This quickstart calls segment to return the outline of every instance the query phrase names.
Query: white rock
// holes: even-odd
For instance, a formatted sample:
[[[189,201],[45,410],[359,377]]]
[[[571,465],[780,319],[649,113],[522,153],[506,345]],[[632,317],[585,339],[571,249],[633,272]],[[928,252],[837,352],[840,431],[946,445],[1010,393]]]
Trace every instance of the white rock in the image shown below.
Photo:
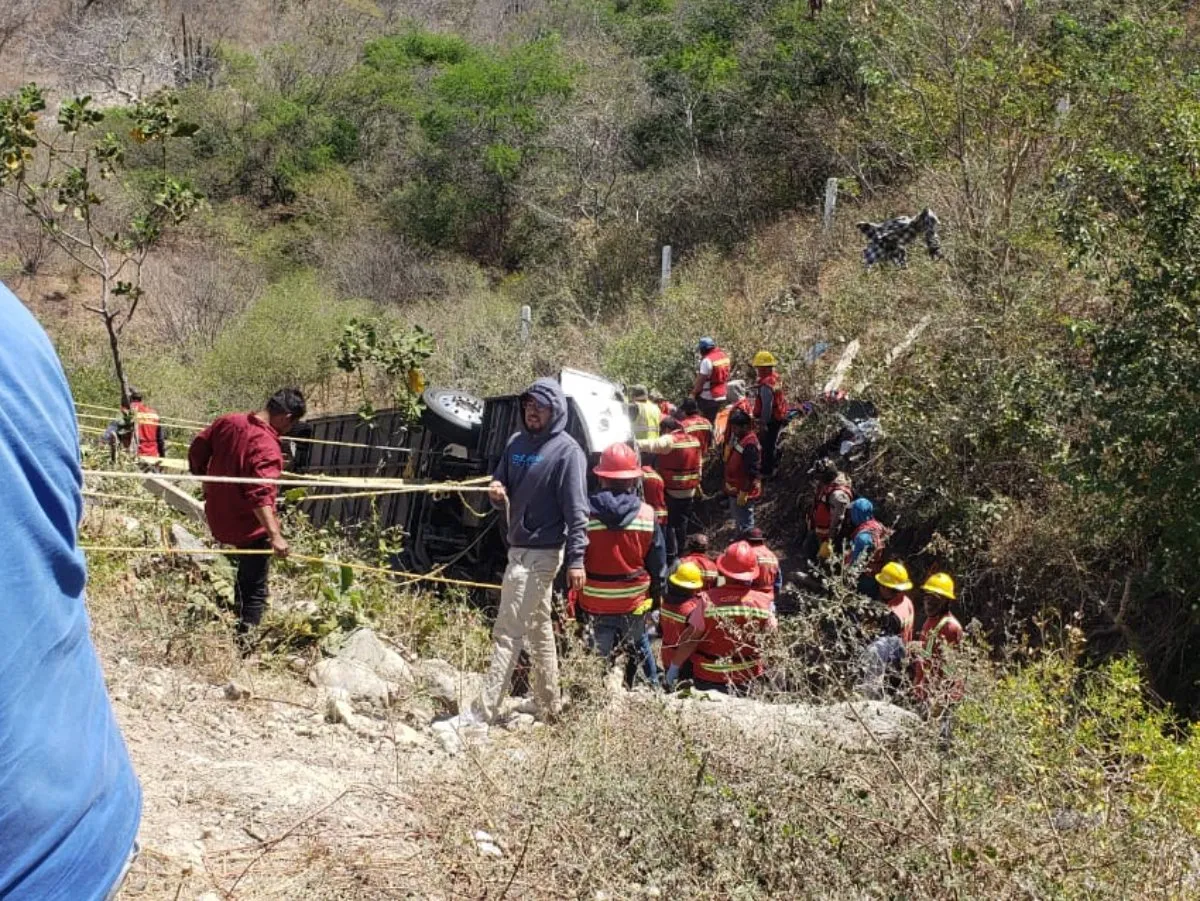
[[[445,661],[439,659],[419,660],[412,665],[411,670],[421,688],[432,698],[444,706],[452,713],[457,713],[482,691],[482,674],[467,672],[462,672]]]
[[[364,665],[385,681],[402,684],[412,682],[413,675],[407,662],[395,651],[383,644],[375,633],[369,629],[360,629],[353,633],[345,642],[337,656],[340,660],[351,660]]]
[[[473,838],[480,854],[484,856],[495,857],[500,857],[504,855],[501,849],[490,834],[482,830],[478,830],[473,833]]]
[[[326,688],[331,695],[337,693],[356,700],[363,700],[385,706],[389,699],[389,684],[372,670],[359,662],[339,657],[320,661],[309,671],[309,679],[316,686]]]

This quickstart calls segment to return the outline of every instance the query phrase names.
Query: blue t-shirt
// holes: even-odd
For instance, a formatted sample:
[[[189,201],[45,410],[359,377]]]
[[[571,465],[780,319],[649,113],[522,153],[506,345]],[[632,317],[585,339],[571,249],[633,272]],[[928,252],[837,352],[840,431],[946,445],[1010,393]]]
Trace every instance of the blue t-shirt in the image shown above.
[[[104,898],[118,877],[131,850],[140,820],[141,792],[109,701],[84,606],[85,562],[76,540],[82,505],[78,436],[72,398],[55,351],[40,326],[9,290],[0,283],[0,629],[0,895],[5,901],[86,901]]]

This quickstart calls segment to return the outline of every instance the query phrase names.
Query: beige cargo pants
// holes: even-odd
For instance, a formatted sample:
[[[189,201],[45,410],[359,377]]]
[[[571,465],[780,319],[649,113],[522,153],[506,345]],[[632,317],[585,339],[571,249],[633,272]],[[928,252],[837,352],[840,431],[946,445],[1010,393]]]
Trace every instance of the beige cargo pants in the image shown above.
[[[551,615],[553,581],[563,561],[564,549],[511,548],[508,553],[508,564],[503,578],[501,600],[493,632],[493,654],[489,670],[484,680],[482,693],[475,703],[473,712],[488,723],[494,722],[499,715],[501,702],[509,687],[513,670],[523,646],[527,645],[532,667],[532,689],[539,713],[543,716],[555,716],[561,711],[556,648]]]

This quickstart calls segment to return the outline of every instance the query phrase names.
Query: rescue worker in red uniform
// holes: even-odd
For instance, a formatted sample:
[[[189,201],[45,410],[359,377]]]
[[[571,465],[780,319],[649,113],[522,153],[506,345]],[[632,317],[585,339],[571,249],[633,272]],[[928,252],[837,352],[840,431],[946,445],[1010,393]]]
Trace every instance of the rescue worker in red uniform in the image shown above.
[[[695,533],[687,538],[684,555],[680,559],[679,563],[689,562],[693,563],[700,569],[704,582],[704,589],[716,587],[720,584],[720,575],[715,562],[709,555],[709,541],[707,535],[700,533]]]
[[[759,574],[752,587],[758,590],[766,592],[770,595],[773,602],[777,599],[779,591],[782,587],[782,574],[778,557],[774,552],[765,545],[765,539],[761,529],[757,528],[751,528],[741,537],[754,549],[759,566]]]
[[[818,485],[811,510],[808,516],[808,530],[801,552],[808,561],[827,560],[834,556],[834,544],[838,541],[845,514],[854,497],[850,478],[838,470],[837,466],[831,459],[821,459],[814,468],[818,481]]]
[[[859,497],[852,502],[849,509],[849,517],[854,530],[851,537],[851,545],[845,556],[844,564],[849,571],[858,573],[856,587],[857,592],[873,598],[878,596],[878,584],[874,577],[883,567],[886,542],[892,532],[875,518],[873,504],[869,499]]]
[[[668,578],[666,592],[660,608],[661,656],[664,668],[669,667],[686,626],[689,617],[698,603],[697,597],[706,587],[703,571],[693,562],[682,560]],[[684,662],[679,671],[678,678],[690,680],[692,676],[691,660]]]
[[[643,496],[645,501],[652,506],[655,512],[656,521],[663,530],[667,528],[668,516],[668,510],[666,505],[665,486],[663,478],[652,466],[643,465]]]
[[[764,634],[777,628],[769,594],[752,588],[759,569],[755,551],[747,542],[739,541],[730,546],[717,561],[717,567],[726,580],[725,586],[700,593],[668,668],[666,683],[669,689],[675,685],[685,662],[692,661],[695,688],[744,694],[765,671],[762,657],[761,640]]]
[[[951,606],[957,601],[953,578],[946,573],[938,572],[929,576],[920,589],[926,618],[920,632],[919,644],[912,649],[913,663],[913,689],[916,700],[934,707],[943,707],[962,698],[962,686],[960,681],[946,678],[945,661],[947,650],[960,644],[964,635],[962,625],[951,611]]]
[[[698,343],[699,361],[691,395],[697,400],[700,412],[711,422],[715,421],[718,411],[725,405],[727,398],[727,384],[730,378],[731,364],[729,356],[719,348],[711,337],[701,337]]]
[[[754,506],[762,494],[760,471],[760,446],[749,416],[744,411],[736,410],[729,418],[731,436],[724,453],[724,493],[729,497],[731,514],[739,535],[754,527]]]
[[[757,424],[762,448],[762,472],[764,477],[771,479],[775,474],[777,456],[776,450],[779,433],[787,420],[788,406],[781,382],[776,371],[778,361],[771,352],[764,350],[758,352],[752,360],[757,372],[757,380],[753,390],[753,416]]]
[[[600,490],[589,498],[590,516],[587,526],[588,543],[584,561],[585,581],[577,602],[586,616],[587,643],[597,654],[611,661],[623,649],[638,665],[626,668],[626,682],[631,688],[635,672],[642,671],[655,686],[659,679],[646,630],[646,618],[654,600],[660,599],[666,571],[665,549],[661,530],[656,523],[654,509],[636,494],[642,475],[635,450],[625,444],[615,444],[605,450],[593,472],[600,478]]]
[[[880,597],[888,607],[888,615],[895,618],[897,627],[894,634],[898,634],[906,645],[913,640],[915,621],[915,607],[907,593],[913,586],[906,568],[903,564],[897,561],[886,563],[874,578],[879,587]]]
[[[109,446],[111,459],[116,459],[118,441],[127,450],[133,450],[138,458],[161,458],[166,456],[166,435],[157,412],[144,402],[142,393],[135,388],[129,388],[129,406],[121,406],[122,417],[110,422],[104,433],[102,441]]]
[[[875,700],[891,699],[902,694],[904,683],[904,664],[908,647],[913,638],[915,614],[913,604],[906,592],[913,587],[903,563],[893,561],[886,564],[874,578],[879,587],[879,592],[887,607],[880,626],[880,634],[864,651],[860,664],[862,676],[855,689],[865,697]]]
[[[689,397],[683,401],[679,409],[679,419],[680,427],[700,442],[702,456],[706,454],[713,444],[713,424],[699,412],[699,407],[695,398]]]
[[[638,441],[638,447],[645,454],[655,454],[655,467],[663,481],[668,523],[666,537],[668,561],[674,562],[678,557],[687,535],[687,526],[696,498],[701,494],[702,456],[700,441],[685,431],[676,420],[669,418],[662,422],[663,433],[658,439]]]

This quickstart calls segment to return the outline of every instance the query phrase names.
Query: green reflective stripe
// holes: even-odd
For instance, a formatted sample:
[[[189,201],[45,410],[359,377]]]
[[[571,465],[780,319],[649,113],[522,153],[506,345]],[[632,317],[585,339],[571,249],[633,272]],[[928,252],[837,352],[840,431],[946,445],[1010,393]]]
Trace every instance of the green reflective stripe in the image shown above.
[[[671,474],[669,479],[673,482],[696,481],[700,480],[700,474],[696,472],[692,472],[684,474]]]
[[[619,531],[630,531],[634,532],[643,531],[653,531],[655,526],[653,515],[647,520],[638,519],[632,522]]]
[[[753,661],[731,662],[722,663],[718,662],[704,662],[699,664],[704,668],[714,672],[727,673],[734,673],[756,668],[760,665],[760,661],[755,660]]]
[[[606,531],[607,527],[601,522],[593,519],[588,521],[587,527],[587,531]]]
[[[642,582],[634,586],[619,588],[600,588],[590,584],[585,586],[583,593],[591,596],[614,599],[636,597],[645,593],[648,587],[648,583]]]
[[[754,607],[727,605],[711,606],[705,613],[705,617],[722,618],[731,618],[739,616],[743,616],[751,618],[766,619],[771,618],[770,610]]]
[[[660,617],[678,623],[687,623],[687,617],[682,614],[671,611],[664,608],[660,608]]]

